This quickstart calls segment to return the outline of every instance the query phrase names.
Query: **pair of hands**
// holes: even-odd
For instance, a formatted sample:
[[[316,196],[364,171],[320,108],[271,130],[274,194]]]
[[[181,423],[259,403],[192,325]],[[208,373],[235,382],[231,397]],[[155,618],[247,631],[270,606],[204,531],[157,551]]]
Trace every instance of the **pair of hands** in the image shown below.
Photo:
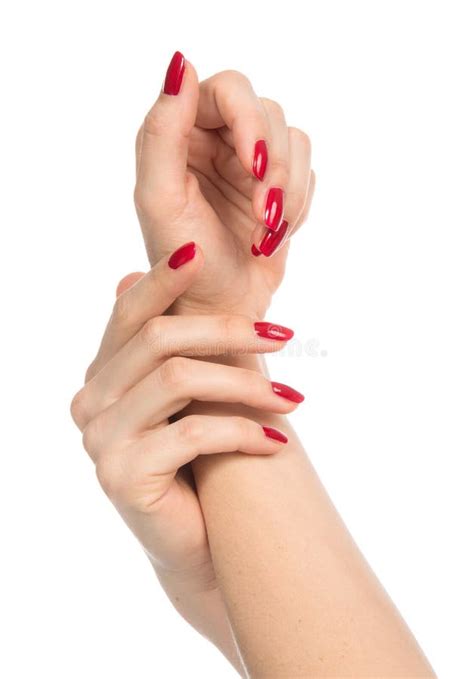
[[[280,105],[255,95],[247,78],[236,72],[220,73],[199,85],[193,66],[176,52],[169,67],[161,95],[144,120],[137,137],[137,177],[135,201],[152,269],[146,274],[130,274],[119,285],[118,296],[98,352],[87,372],[85,385],[72,400],[72,415],[84,435],[84,445],[96,465],[99,481],[145,549],[171,599],[206,592],[213,596],[217,588],[204,521],[188,463],[198,455],[236,451],[260,455],[277,453],[286,443],[286,435],[267,425],[267,413],[289,414],[303,398],[295,390],[270,381],[258,370],[220,364],[218,359],[204,362],[203,357],[246,356],[279,350],[292,335],[291,331],[261,321],[283,274],[290,237],[306,218],[314,189],[314,175],[310,168],[310,147],[307,135],[286,125]],[[193,415],[176,417],[192,401],[238,403],[260,411],[262,417]],[[193,615],[184,603],[177,607],[194,624]]]

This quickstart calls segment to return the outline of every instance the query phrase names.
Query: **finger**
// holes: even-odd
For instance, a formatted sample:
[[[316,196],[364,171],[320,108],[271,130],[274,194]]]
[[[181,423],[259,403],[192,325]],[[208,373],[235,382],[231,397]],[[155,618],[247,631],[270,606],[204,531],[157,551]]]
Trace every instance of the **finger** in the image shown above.
[[[225,71],[215,75],[201,83],[196,121],[197,126],[207,129],[218,129],[226,126],[231,132],[233,145],[243,168],[258,179],[262,180],[265,175],[268,159],[268,148],[269,126],[265,110],[260,100],[255,93],[249,80],[242,74],[236,71]]]
[[[239,159],[232,148],[225,143],[222,139],[218,139],[216,143],[213,161],[213,167],[218,176],[222,181],[219,185],[220,190],[224,190],[226,186],[230,186],[239,192],[245,200],[239,205],[243,211],[252,217],[253,213],[251,202],[256,183],[254,178],[244,170]]]
[[[87,379],[92,378],[105,364],[141,327],[148,320],[154,316],[163,314],[180,295],[189,287],[196,277],[204,262],[202,251],[195,243],[187,243],[173,253],[169,258],[164,257],[144,276],[124,292],[118,296],[110,319],[106,329],[97,355],[88,371]]]
[[[311,143],[308,135],[296,128],[289,128],[288,132],[289,154],[289,179],[287,187],[285,206],[285,219],[293,226],[298,220],[304,208],[310,183],[311,171]]]
[[[167,316],[152,318],[139,330],[83,388],[76,398],[75,414],[78,426],[82,429],[97,414],[111,405],[120,398],[131,388],[170,357],[179,355],[202,357],[206,356],[255,354],[279,351],[293,336],[293,331],[283,326],[264,322],[256,322],[244,316],[216,316],[191,317]]]
[[[282,221],[285,208],[285,196],[289,179],[289,153],[288,132],[284,115],[282,108],[274,101],[262,99],[263,105],[266,111],[270,129],[269,158],[268,168],[263,181],[255,187],[252,203],[254,212],[259,221],[271,230],[276,230]]]
[[[166,490],[176,471],[201,454],[218,454],[236,451],[252,455],[269,455],[279,452],[288,440],[288,436],[279,430],[242,417],[230,416],[226,417],[195,415],[185,417],[177,422],[151,433],[129,446],[125,450],[113,451],[93,457],[97,464],[97,475],[104,490],[115,504],[148,513],[157,507],[157,502]]]
[[[146,274],[142,272],[134,272],[129,274],[123,278],[121,280],[117,286],[116,291],[116,297],[118,297],[132,286]]]
[[[300,393],[290,387],[269,381],[259,372],[180,357],[174,357],[169,359],[130,390],[118,401],[89,422],[84,431],[84,437],[88,440],[88,431],[101,441],[102,448],[114,447],[124,440],[132,439],[182,410],[193,400],[208,402],[240,403],[250,407],[282,414],[292,412],[304,398]],[[100,431],[100,437],[95,436]]]
[[[309,215],[316,187],[316,177],[315,172],[311,169],[310,179],[310,183],[306,200],[304,208],[292,230],[290,235],[293,236],[296,232],[306,221]]]
[[[288,440],[287,435],[274,428],[264,426],[248,418],[233,416],[224,417],[218,416],[190,415],[142,439],[135,447],[135,454],[139,459],[137,464],[142,464],[149,474],[161,474],[172,473],[182,466],[190,462],[199,455],[217,454],[238,451],[242,453],[257,455],[271,454],[277,452]]]
[[[199,92],[199,87],[196,73],[190,62],[185,60],[181,53],[176,52],[169,65],[162,92],[145,118],[137,139],[137,182],[135,192],[135,199],[138,211],[142,210],[147,211],[151,205],[159,204],[163,211],[164,205],[174,206],[182,204],[186,197],[186,173],[189,136],[195,122]]]

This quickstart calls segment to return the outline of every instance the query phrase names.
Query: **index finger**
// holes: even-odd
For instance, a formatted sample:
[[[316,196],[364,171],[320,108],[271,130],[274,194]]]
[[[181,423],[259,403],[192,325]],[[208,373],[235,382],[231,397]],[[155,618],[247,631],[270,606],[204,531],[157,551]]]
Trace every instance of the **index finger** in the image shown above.
[[[237,156],[245,170],[262,181],[264,177],[268,161],[268,148],[269,128],[267,116],[262,103],[255,93],[249,80],[242,74],[236,71],[224,71],[211,77],[200,84],[199,100],[196,123],[199,127],[207,129],[217,129],[225,126],[231,130]]]
[[[168,257],[164,257],[144,276],[118,296],[104,334],[96,357],[87,371],[86,381],[94,377],[109,360],[136,334],[147,321],[156,316],[162,315],[191,284],[200,270],[204,262],[202,251],[193,241],[180,247]]]

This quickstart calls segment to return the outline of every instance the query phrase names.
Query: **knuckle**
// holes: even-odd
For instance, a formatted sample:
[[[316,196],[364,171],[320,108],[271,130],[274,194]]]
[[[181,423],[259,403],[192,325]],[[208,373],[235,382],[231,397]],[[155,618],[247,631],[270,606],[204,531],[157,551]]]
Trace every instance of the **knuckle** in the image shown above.
[[[232,419],[235,428],[238,435],[243,439],[247,438],[252,434],[254,429],[253,424],[249,420],[244,417],[234,416]]]
[[[84,380],[85,383],[89,382],[95,375],[98,371],[96,366],[96,364],[97,366],[95,358],[88,367],[85,373]]]
[[[125,292],[118,296],[114,304],[112,315],[114,319],[119,326],[128,326],[133,323],[133,318],[134,314],[130,296],[130,295]]]
[[[177,422],[178,428],[178,436],[186,441],[186,445],[191,445],[193,449],[198,450],[205,432],[205,427],[202,419],[197,415],[190,415],[183,418]]]
[[[269,114],[278,118],[284,119],[285,117],[284,111],[282,107],[279,103],[274,100],[263,98],[262,101]]]
[[[153,355],[156,355],[160,353],[161,340],[162,336],[164,322],[163,319],[158,316],[147,321],[142,328],[140,332],[140,336],[147,351]]]
[[[125,496],[129,486],[129,482],[128,477],[119,461],[119,456],[115,456],[108,454],[100,457],[96,465],[96,475],[103,490],[109,499],[116,501],[123,498]]]
[[[299,212],[303,209],[306,199],[307,193],[305,187],[297,187],[288,192],[287,199],[287,205],[290,204],[295,212]]]
[[[230,84],[233,86],[240,86],[251,87],[250,81],[248,77],[239,71],[232,69],[227,70],[223,71],[218,74],[218,81],[222,81]]]
[[[186,358],[178,356],[179,357],[171,357],[163,363],[159,370],[160,382],[168,388],[173,388],[175,389],[181,387],[189,378],[192,361]]]
[[[100,414],[88,422],[83,431],[83,435],[82,439],[84,448],[89,455],[93,458],[97,457],[99,451],[102,445],[102,438],[103,426]]]
[[[231,315],[223,315],[219,321],[219,331],[223,339],[229,340],[233,340],[242,333],[243,326],[245,322],[245,318],[243,316]]]
[[[268,383],[267,379],[257,372],[252,370],[248,370],[248,375],[245,380],[248,381],[249,390],[254,392],[257,394],[261,394],[268,389]]]
[[[85,399],[84,387],[80,391],[75,394],[71,402],[70,406],[70,410],[71,416],[75,424],[82,430],[87,420],[87,411]]]
[[[144,188],[141,182],[137,182],[134,191],[134,200],[135,208],[139,216],[152,217],[158,212],[158,202],[157,197],[154,192]]]
[[[287,160],[280,157],[276,157],[272,159],[272,169],[277,177],[278,176],[281,183],[286,184],[289,179],[289,169]]]
[[[144,119],[143,126],[143,132],[152,136],[161,136],[166,135],[169,130],[169,125],[166,119],[163,115],[160,115],[156,108],[152,108],[146,115]]]
[[[307,154],[311,154],[311,140],[308,134],[298,128],[290,127],[289,126],[288,130],[291,141],[295,141],[299,147],[302,147]]]

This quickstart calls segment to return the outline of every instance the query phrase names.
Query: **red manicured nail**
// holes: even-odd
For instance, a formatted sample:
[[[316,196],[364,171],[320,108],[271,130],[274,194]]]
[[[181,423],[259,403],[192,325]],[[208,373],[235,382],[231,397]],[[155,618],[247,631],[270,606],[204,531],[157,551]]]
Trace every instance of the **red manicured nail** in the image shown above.
[[[164,93],[170,95],[178,95],[180,90],[185,70],[185,57],[178,51],[174,53],[167,70],[163,90]]]
[[[294,332],[290,329],[280,325],[276,325],[271,323],[265,322],[257,322],[253,324],[257,335],[263,338],[284,341],[290,340],[294,336]]]
[[[253,244],[252,243],[251,249],[251,253],[256,257],[260,256],[262,254],[258,248]]]
[[[281,443],[288,443],[288,437],[280,431],[275,428],[266,426],[262,426],[265,436]]]
[[[304,400],[304,396],[300,393],[292,388],[284,384],[275,382],[271,382],[272,388],[275,394],[296,403],[300,403]]]
[[[266,257],[270,257],[282,243],[287,233],[289,224],[286,220],[283,220],[278,228],[274,231],[267,231],[260,244],[258,249],[260,253]]]
[[[264,177],[268,161],[268,155],[267,146],[265,140],[261,139],[256,142],[255,146],[253,164],[253,173],[256,178],[262,181]]]
[[[196,245],[193,241],[185,244],[176,250],[169,258],[168,263],[169,267],[173,269],[177,269],[194,258],[196,251]]]
[[[265,223],[268,228],[272,230],[276,230],[280,224],[282,219],[283,211],[284,192],[281,188],[271,187],[268,192],[264,218]]]

